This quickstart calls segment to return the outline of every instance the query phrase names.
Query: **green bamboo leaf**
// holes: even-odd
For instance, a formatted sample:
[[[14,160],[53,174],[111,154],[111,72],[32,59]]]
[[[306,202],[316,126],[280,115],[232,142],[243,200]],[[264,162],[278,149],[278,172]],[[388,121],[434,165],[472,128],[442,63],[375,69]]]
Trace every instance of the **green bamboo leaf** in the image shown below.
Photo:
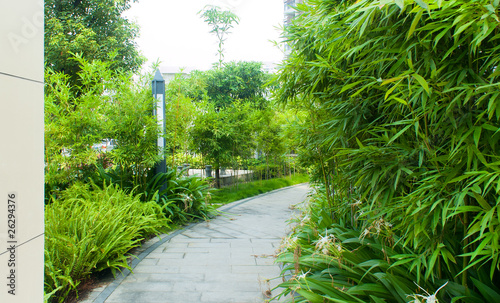
[[[412,125],[410,124],[408,125],[398,132],[397,134],[392,137],[391,138],[387,144],[388,145],[395,141],[396,139],[409,129]]]
[[[400,103],[404,105],[408,105],[407,101],[404,100],[400,98],[396,97],[391,97],[390,100],[393,99]]]
[[[453,179],[450,181],[449,182],[449,183],[453,183],[461,181],[470,177],[469,175],[465,174],[463,175],[462,175]]]
[[[484,156],[479,150],[476,146],[471,146],[471,148],[476,156],[483,164],[487,166],[489,165]]]
[[[356,141],[359,147],[360,148],[364,148],[364,146],[358,138],[356,136]]]
[[[488,210],[488,211],[491,210],[491,206],[479,193],[473,192],[473,194],[476,200],[480,205],[483,209]]]
[[[470,21],[465,24],[464,24],[458,28],[455,32],[453,36],[457,36],[466,29],[472,24],[476,22],[477,21],[474,20]]]
[[[394,85],[388,90],[387,91],[385,95],[385,99],[387,100],[387,98],[398,86],[401,81],[401,79],[399,82]]]
[[[496,13],[495,8],[493,5],[489,4],[485,5],[487,6],[483,6],[491,13],[494,14]]]
[[[436,261],[437,261],[438,256],[440,255],[441,249],[441,248],[445,246],[441,243],[434,249],[430,259],[428,268],[426,270],[425,277],[428,278],[433,271],[434,266]]]
[[[359,84],[360,83],[365,82],[363,81],[356,81],[358,82],[351,83],[347,85],[344,85],[341,90],[340,93],[341,93],[349,89],[350,89],[355,86]]]
[[[408,31],[406,39],[408,40],[411,36],[415,30],[421,18],[424,11],[423,10],[419,10],[416,14],[413,20],[409,30]],[[419,1],[423,3],[421,0],[418,0]],[[417,0],[415,1],[418,3]]]
[[[490,245],[493,238],[492,234],[490,234],[483,238],[481,238],[479,245],[475,249],[470,255],[470,259],[473,260],[480,254],[484,254],[483,249],[488,245]]]
[[[428,84],[426,80],[423,77],[416,73],[415,73],[411,75],[415,78],[428,94],[430,93]]]
[[[479,142],[481,134],[482,127],[475,127],[474,134],[474,140],[476,147],[479,147]]]
[[[487,123],[484,123],[481,127],[487,130],[494,131],[494,132],[498,132],[500,129],[500,128],[499,128]]]
[[[443,36],[450,32],[450,31],[452,27],[451,25],[449,26],[444,28],[434,39],[434,46],[433,46],[435,49],[441,39],[443,38]]]
[[[396,77],[385,80],[381,83],[381,86],[383,86],[389,83],[391,83],[402,79],[406,77],[404,76],[398,76],[400,77]]]
[[[487,302],[500,302],[500,293],[497,292],[485,284],[474,278],[470,278],[479,291],[484,297]]]

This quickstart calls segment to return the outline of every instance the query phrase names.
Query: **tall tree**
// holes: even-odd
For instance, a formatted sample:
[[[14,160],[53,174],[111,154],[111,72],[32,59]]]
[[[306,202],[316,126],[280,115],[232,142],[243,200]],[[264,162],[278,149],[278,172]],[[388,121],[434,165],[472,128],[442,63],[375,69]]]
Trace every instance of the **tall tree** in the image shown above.
[[[63,72],[69,75],[73,84],[78,79],[76,75],[80,68],[79,63],[71,58],[78,53],[84,58],[91,61],[97,59],[110,62],[113,70],[137,71],[144,61],[137,49],[134,40],[138,35],[138,27],[121,14],[130,7],[130,3],[137,0],[45,0],[45,60],[46,66],[57,72]]]
[[[220,188],[219,167],[231,164],[231,158],[237,156],[248,157],[251,149],[251,129],[250,125],[251,121],[250,116],[251,108],[250,103],[244,103],[236,102],[230,107],[221,108],[217,110],[212,102],[201,102],[198,107],[198,113],[195,117],[193,125],[189,130],[192,140],[192,149],[214,163],[216,178],[216,186]]]
[[[221,68],[224,56],[223,51],[223,46],[230,29],[234,27],[233,23],[238,24],[239,18],[235,14],[230,11],[223,11],[220,7],[214,6],[206,6],[204,10],[200,11],[199,13],[206,23],[213,29],[209,32],[215,34],[218,40],[218,49],[219,61],[217,65],[218,68]]]
[[[206,90],[210,101],[214,103],[217,108],[229,105],[236,100],[245,100],[251,102],[257,107],[263,107],[265,103],[265,84],[269,77],[262,69],[262,64],[258,62],[245,62],[231,62],[224,64],[222,68],[209,70],[206,74]]]
[[[82,89],[79,95],[72,94],[68,76],[60,72],[55,72],[47,68],[45,78],[45,180],[48,190],[78,180],[85,180],[96,176],[99,165],[105,166],[111,161],[118,169],[120,180],[129,180],[136,185],[143,185],[148,172],[159,159],[156,141],[159,130],[155,117],[151,115],[153,104],[149,85],[150,74],[136,83],[129,73],[111,71],[110,63],[97,60],[91,62],[75,56],[82,70],[78,74]],[[111,151],[100,153],[100,147],[95,145],[105,138],[112,138],[116,140],[115,148]]]

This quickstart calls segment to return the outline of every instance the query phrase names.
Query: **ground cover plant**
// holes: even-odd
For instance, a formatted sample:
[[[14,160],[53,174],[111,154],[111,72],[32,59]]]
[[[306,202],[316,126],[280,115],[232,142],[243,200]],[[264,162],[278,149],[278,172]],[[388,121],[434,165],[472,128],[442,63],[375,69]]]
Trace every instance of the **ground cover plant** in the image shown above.
[[[298,174],[293,176],[264,180],[253,181],[225,187],[216,190],[211,193],[211,203],[218,205],[225,204],[250,197],[277,189],[302,183],[308,182],[308,176],[305,174]]]
[[[277,95],[281,102],[308,115],[297,127],[304,157],[314,164],[314,177],[324,185],[324,207],[312,207],[316,220],[332,221],[321,227],[305,224],[295,232],[308,240],[299,243],[295,258],[283,256],[287,263],[294,263],[296,277],[285,285],[299,294],[295,302],[407,302],[411,300],[450,302],[494,302],[500,300],[500,241],[499,158],[500,114],[498,66],[500,59],[498,43],[498,1],[370,0],[352,1],[312,0],[298,6],[301,14],[285,32],[292,50],[278,78],[280,85]],[[341,245],[339,251],[318,249],[325,242]]]
[[[146,196],[151,198],[160,205],[162,210],[167,217],[177,224],[184,224],[191,221],[201,219],[205,220],[211,217],[215,209],[212,205],[210,198],[211,188],[207,179],[202,179],[198,176],[194,175],[190,176],[186,176],[184,170],[180,171],[173,169],[168,169],[166,173],[160,173],[156,175],[148,182],[148,186],[144,192]]]
[[[139,246],[141,241],[152,234],[156,234],[168,227],[169,220],[165,217],[160,206],[154,201],[142,202],[139,195],[128,194],[116,185],[103,185],[99,186],[80,183],[76,183],[62,193],[60,198],[47,205],[45,209],[45,290],[50,296],[50,302],[63,302],[71,292],[76,290],[79,284],[86,279],[93,273],[108,269],[114,271],[129,268],[127,261],[127,252],[134,247]]]

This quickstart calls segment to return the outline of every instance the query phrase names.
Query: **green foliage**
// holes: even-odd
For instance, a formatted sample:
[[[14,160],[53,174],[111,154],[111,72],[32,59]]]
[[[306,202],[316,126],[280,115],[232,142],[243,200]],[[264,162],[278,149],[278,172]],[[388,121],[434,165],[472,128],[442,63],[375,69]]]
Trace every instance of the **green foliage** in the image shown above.
[[[272,178],[270,171],[270,166],[278,166],[274,175],[279,174],[280,168],[276,163],[280,163],[286,152],[286,147],[282,129],[285,122],[282,115],[271,107],[269,107],[256,113],[254,120],[255,138],[257,149],[265,160],[266,172],[266,179]],[[254,172],[258,173],[259,168],[254,168]],[[270,164],[270,162],[274,162],[275,164]],[[277,161],[278,158],[281,161]]]
[[[362,227],[362,204],[358,202],[351,203],[352,197],[345,197],[338,205],[333,207],[329,204],[324,187],[316,187],[315,191],[303,205],[298,206],[302,212],[301,216],[295,219],[296,226],[290,235],[284,239],[277,261],[284,263],[283,274],[288,280],[279,286],[288,288],[277,297],[296,292],[293,302],[395,302],[402,303],[409,302],[411,297],[419,300],[414,302],[437,302],[432,300],[437,298],[441,302],[494,302],[500,294],[500,289],[493,284],[487,275],[479,274],[478,279],[473,278],[475,284],[481,286],[475,291],[444,278],[435,281],[425,280],[419,282],[412,263],[405,261],[404,255],[416,253],[410,248],[405,246],[394,232],[390,223],[381,219],[372,222],[370,226]]]
[[[237,186],[226,187],[213,191],[211,203],[215,204],[225,204],[250,197],[277,189],[302,183],[308,182],[308,176],[304,174],[298,174],[288,177],[271,179],[269,180],[254,181],[245,183],[238,184]]]
[[[206,92],[210,101],[215,104],[217,108],[229,106],[234,102],[238,100],[251,102],[257,108],[264,108],[267,104],[265,98],[265,85],[269,77],[262,69],[262,63],[256,62],[247,62],[241,61],[239,62],[229,62],[217,69],[212,69],[206,72],[205,80],[206,84]]]
[[[81,86],[82,93],[78,95],[71,94],[71,85],[67,75],[48,69],[46,73],[45,106],[45,156],[46,168],[45,181],[49,190],[63,184],[96,177],[98,165],[105,167],[115,165],[116,172],[120,174],[122,180],[139,185],[145,182],[148,171],[159,159],[156,143],[158,127],[152,113],[153,100],[147,85],[135,84],[129,74],[112,71],[110,64],[96,60],[91,63],[79,57],[73,58],[80,63],[81,70],[78,75]],[[95,150],[94,146],[104,139],[115,139],[116,145],[112,151],[101,152],[99,147]]]
[[[447,298],[469,302],[488,299],[486,290],[499,283],[500,256],[500,205],[498,181],[500,110],[497,67],[500,60],[498,44],[498,1],[477,0],[473,1],[408,0],[404,1],[350,1],[312,0],[298,7],[303,13],[285,33],[293,50],[278,79],[282,85],[277,93],[280,101],[307,113],[309,122],[301,125],[305,129],[301,144],[316,165],[317,174],[325,185],[327,205],[338,208],[345,197],[352,196],[351,202],[361,201],[359,230],[364,230],[378,222],[391,223],[391,236],[398,241],[390,248],[396,250],[398,246],[411,252],[398,252],[397,264],[384,271],[387,276],[399,267],[408,269],[412,278],[426,289],[435,289],[449,281],[440,293]],[[390,299],[372,288],[365,300],[399,300],[395,294]],[[356,300],[336,292],[334,299]],[[379,238],[390,240],[389,236],[381,234]],[[310,300],[315,301],[317,297],[311,294]]]
[[[189,79],[185,79],[182,75],[177,75],[173,80],[168,83],[166,88],[165,111],[166,127],[165,136],[167,149],[172,151],[167,153],[170,158],[165,162],[173,168],[183,163],[192,163],[181,160],[178,156],[181,151],[183,158],[188,154],[191,138],[189,135],[189,130],[192,125],[196,111],[196,105],[193,101],[190,96],[197,94],[202,88],[197,85],[202,85],[199,80],[199,73],[196,72],[191,75]]]
[[[234,102],[232,107],[227,107],[216,110],[214,103],[198,103],[198,113],[195,118],[194,123],[190,131],[190,135],[192,139],[192,150],[202,155],[206,159],[215,163],[216,175],[218,181],[218,169],[223,165],[230,164],[232,159],[238,156],[249,157],[251,151],[252,141],[248,139],[251,137],[250,119],[251,111],[251,107],[249,103],[240,103]]]
[[[195,169],[205,169],[205,160],[201,155],[191,154],[187,148],[187,152],[181,152],[175,153],[175,157],[174,158],[171,154],[167,155],[166,162],[167,163],[174,163],[170,166],[175,167],[180,166],[184,164],[189,164],[190,168]]]
[[[192,89],[187,89],[187,95],[180,94],[182,82],[176,84],[179,90],[175,98],[181,100],[187,96],[196,102],[196,111],[192,120],[191,124],[180,131],[189,130],[190,150],[202,155],[208,164],[213,164],[215,170],[217,187],[219,183],[219,167],[224,166],[238,167],[238,158],[243,159],[248,158],[256,147],[256,138],[258,133],[265,130],[264,125],[259,125],[258,117],[263,116],[262,111],[269,107],[269,103],[265,98],[266,89],[265,84],[269,77],[262,69],[261,63],[253,62],[232,62],[223,65],[220,69],[213,69],[201,74],[195,72],[185,81],[193,83]],[[272,110],[268,109],[268,116],[272,115]]]
[[[141,193],[140,198],[143,202],[151,201],[155,201],[161,208],[165,216],[173,222],[177,224],[182,224],[197,219],[206,219],[210,216],[213,209],[209,203],[210,191],[208,180],[204,180],[197,176],[185,176],[183,171],[178,173],[176,169],[167,168],[165,173],[150,174],[143,184],[134,184],[127,176],[124,181],[121,174],[112,169],[104,169],[99,166],[99,176],[95,177],[99,182],[117,185],[128,194]]]
[[[154,200],[160,205],[165,215],[175,223],[183,224],[196,219],[207,219],[211,216],[214,209],[209,202],[210,196],[210,190],[208,180],[204,180],[197,176],[183,176],[184,172],[179,173],[174,169],[170,169],[165,173],[161,173],[157,174],[147,183],[147,187],[144,191],[145,196]]]
[[[223,46],[226,39],[226,35],[229,34],[229,30],[233,27],[233,23],[238,24],[239,18],[235,14],[230,11],[223,11],[220,7],[214,6],[206,6],[203,11],[202,9],[199,13],[206,23],[213,29],[209,32],[215,34],[218,40],[218,49],[219,61],[217,65],[218,68],[221,68],[224,56],[223,51]]]
[[[45,5],[45,58],[46,66],[57,72],[62,72],[69,76],[71,84],[80,84],[77,74],[81,69],[78,61],[72,60],[73,54],[79,54],[86,59],[92,61],[96,59],[109,62],[112,70],[137,71],[144,61],[137,50],[134,40],[138,35],[138,28],[121,14],[130,7],[131,0],[120,1],[112,0],[46,0]]]
[[[94,185],[85,185],[77,183],[62,193],[61,197],[45,207],[45,293],[52,293],[51,302],[63,302],[69,292],[75,290],[79,283],[94,273],[105,269],[120,270],[128,267],[126,253],[132,248],[138,246],[141,240],[151,234],[158,233],[160,229],[167,227],[168,220],[164,216],[158,204],[154,202],[141,202],[140,197],[128,194],[114,185],[104,185],[102,189]]]

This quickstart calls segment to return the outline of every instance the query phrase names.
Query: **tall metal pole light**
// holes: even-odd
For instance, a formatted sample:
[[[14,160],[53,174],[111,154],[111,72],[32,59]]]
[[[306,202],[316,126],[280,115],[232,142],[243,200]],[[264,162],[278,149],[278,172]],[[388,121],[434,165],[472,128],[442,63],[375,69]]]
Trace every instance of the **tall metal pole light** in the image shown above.
[[[156,105],[153,109],[153,113],[157,118],[158,124],[161,130],[158,136],[157,146],[161,157],[161,161],[157,164],[156,169],[156,173],[166,172],[166,162],[164,153],[165,145],[165,140],[164,135],[166,127],[165,120],[165,81],[162,76],[159,70],[157,70],[154,77],[152,81],[152,91],[153,97],[156,101]]]

